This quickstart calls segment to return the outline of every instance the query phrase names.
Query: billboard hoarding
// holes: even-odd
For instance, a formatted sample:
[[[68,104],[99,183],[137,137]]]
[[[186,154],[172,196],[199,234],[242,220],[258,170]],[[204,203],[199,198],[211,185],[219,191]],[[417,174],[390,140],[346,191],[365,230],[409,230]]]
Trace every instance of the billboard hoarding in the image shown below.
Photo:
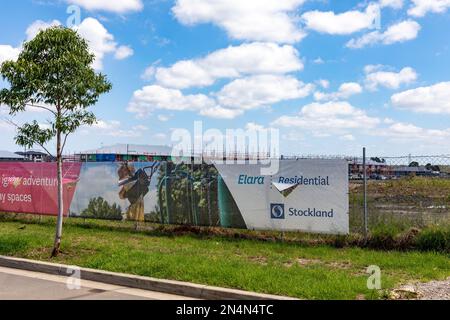
[[[348,167],[346,160],[330,160],[307,159],[303,160],[284,160],[279,162],[279,171],[270,176],[262,175],[262,164],[214,164],[191,166],[184,164],[180,166],[170,162],[104,162],[64,163],[63,170],[64,198],[64,214],[76,217],[117,220],[144,221],[162,223],[214,226],[260,230],[299,231],[336,234],[346,234],[349,230]],[[57,215],[57,184],[55,163],[18,163],[0,163],[0,211],[7,212]]]
[[[58,215],[57,182],[57,163],[37,163],[13,162],[0,164],[0,175],[1,179],[0,190],[0,211],[6,212],[25,213],[31,213],[43,215]],[[79,178],[81,163],[63,163],[63,198],[64,208],[63,212],[67,216],[69,212],[69,208],[73,198]]]
[[[237,164],[233,165],[216,164],[217,169],[228,187],[240,211],[248,229],[265,230],[298,231],[337,234],[347,234],[349,230],[348,170],[348,163],[344,160],[331,160],[306,159],[302,160],[290,160],[280,161],[280,167],[277,174],[270,176],[261,175],[262,165]]]

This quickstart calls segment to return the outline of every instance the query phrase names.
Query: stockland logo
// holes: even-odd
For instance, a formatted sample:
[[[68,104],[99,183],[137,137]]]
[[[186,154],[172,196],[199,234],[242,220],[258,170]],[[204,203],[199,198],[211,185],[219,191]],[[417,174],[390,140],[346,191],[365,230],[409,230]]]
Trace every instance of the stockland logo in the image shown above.
[[[270,211],[271,215],[271,219],[285,219],[285,217],[284,204],[271,204],[271,209]]]

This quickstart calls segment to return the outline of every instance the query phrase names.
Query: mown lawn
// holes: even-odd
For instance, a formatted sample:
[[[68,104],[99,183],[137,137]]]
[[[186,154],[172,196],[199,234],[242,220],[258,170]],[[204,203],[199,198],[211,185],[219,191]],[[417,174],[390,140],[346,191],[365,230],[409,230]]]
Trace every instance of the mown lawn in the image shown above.
[[[70,220],[65,224],[62,253],[57,259],[49,259],[55,226],[50,222],[38,223],[24,223],[20,221],[0,221],[0,255],[6,255],[67,264],[133,274],[241,289],[311,299],[373,299],[385,297],[388,290],[400,284],[414,280],[426,281],[436,279],[444,279],[450,276],[450,256],[444,253],[422,252],[387,252],[356,248],[339,249],[326,246],[307,246],[299,244],[240,239],[234,239],[229,237],[189,235],[168,236],[157,231],[137,232],[126,230],[90,227],[78,221]],[[368,275],[365,269],[370,265],[380,266],[382,273],[382,290],[378,291],[368,290],[366,284]]]

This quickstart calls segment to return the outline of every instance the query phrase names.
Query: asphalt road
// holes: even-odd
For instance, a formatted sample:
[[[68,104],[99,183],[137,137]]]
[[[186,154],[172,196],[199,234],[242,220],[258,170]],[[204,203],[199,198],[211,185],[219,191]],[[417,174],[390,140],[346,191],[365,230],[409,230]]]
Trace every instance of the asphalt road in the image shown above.
[[[113,285],[105,284],[97,282],[81,280],[81,285],[79,289],[70,289],[72,282],[69,282],[69,287],[67,277],[46,274],[40,273],[0,267],[0,300],[99,300],[186,300],[190,298],[180,296]]]

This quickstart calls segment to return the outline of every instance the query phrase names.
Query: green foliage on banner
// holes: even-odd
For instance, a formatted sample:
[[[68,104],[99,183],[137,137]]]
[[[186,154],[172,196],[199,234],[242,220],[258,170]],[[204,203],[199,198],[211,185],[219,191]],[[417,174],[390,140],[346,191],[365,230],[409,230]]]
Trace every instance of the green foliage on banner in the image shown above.
[[[167,195],[164,179],[166,172],[165,163],[159,169],[157,185],[162,187],[158,191],[158,197],[166,224],[169,220],[174,224],[200,225],[203,226],[221,226],[217,190],[217,182],[218,170],[212,165],[194,165],[182,164],[177,166],[172,162],[168,162],[167,172],[171,178],[167,180]],[[232,225],[238,228],[240,227],[245,228],[245,223],[237,206],[234,202],[231,205],[233,209],[232,220]],[[160,217],[155,215],[147,215],[146,220],[152,222],[156,222],[160,223]],[[191,204],[194,203],[195,211]],[[197,213],[197,217],[193,216]]]
[[[113,220],[122,220],[122,210],[120,206],[115,203],[111,205],[105,200],[101,197],[97,197],[90,200],[87,208],[82,212],[81,217],[86,218],[104,219]]]

